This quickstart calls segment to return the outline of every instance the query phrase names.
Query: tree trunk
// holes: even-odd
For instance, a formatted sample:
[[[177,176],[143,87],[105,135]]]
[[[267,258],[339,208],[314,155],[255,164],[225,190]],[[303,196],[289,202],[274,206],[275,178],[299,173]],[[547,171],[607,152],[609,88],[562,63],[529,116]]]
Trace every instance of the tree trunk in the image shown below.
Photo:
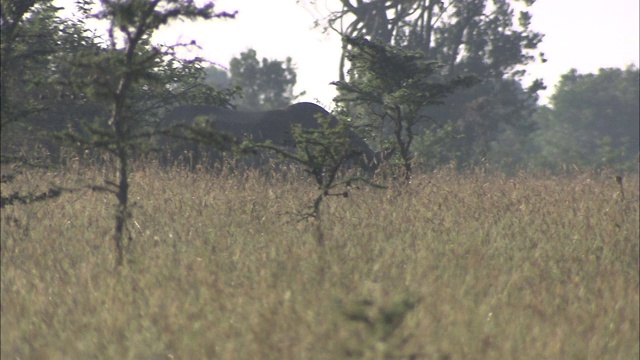
[[[128,170],[127,166],[128,158],[126,149],[122,148],[119,152],[120,172],[120,178],[117,195],[118,201],[118,206],[116,211],[114,240],[116,249],[116,267],[123,265],[124,254],[123,243],[124,243],[126,224],[128,216]]]

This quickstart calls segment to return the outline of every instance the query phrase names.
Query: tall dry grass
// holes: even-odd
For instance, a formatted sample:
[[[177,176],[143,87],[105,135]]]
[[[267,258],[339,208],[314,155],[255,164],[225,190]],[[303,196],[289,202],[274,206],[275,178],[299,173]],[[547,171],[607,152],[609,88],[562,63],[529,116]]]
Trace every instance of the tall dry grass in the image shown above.
[[[1,359],[334,359],[339,358],[490,359],[637,359],[639,355],[639,247],[638,176],[624,178],[625,200],[621,198],[614,174],[579,174],[561,177],[525,174],[512,177],[476,173],[461,175],[446,169],[427,175],[416,175],[409,190],[393,186],[386,190],[353,189],[349,198],[329,198],[323,205],[324,247],[318,247],[315,226],[309,222],[297,222],[291,214],[309,204],[316,193],[312,183],[292,173],[266,178],[252,171],[215,174],[137,165],[132,177],[131,199],[135,203],[126,266],[114,271],[112,234],[115,199],[104,193],[80,190],[46,202],[2,208],[1,251]],[[3,189],[3,193],[39,189],[51,182],[71,188],[102,181],[113,170],[73,166],[56,172],[28,171]]]

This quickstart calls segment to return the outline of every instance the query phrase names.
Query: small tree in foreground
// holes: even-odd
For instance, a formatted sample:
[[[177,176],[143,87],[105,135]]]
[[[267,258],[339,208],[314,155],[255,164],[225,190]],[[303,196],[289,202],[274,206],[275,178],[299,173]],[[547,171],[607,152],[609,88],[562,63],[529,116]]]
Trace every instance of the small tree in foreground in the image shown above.
[[[321,214],[320,207],[323,200],[330,196],[349,197],[348,189],[353,183],[361,182],[377,188],[381,187],[360,176],[352,176],[342,177],[341,175],[349,164],[360,162],[364,155],[361,151],[350,146],[347,124],[343,121],[333,121],[328,117],[318,116],[319,128],[305,128],[298,124],[292,125],[291,130],[295,148],[293,150],[277,146],[270,142],[254,144],[248,143],[247,147],[257,149],[265,149],[276,154],[285,161],[290,161],[301,166],[304,171],[312,176],[318,186],[318,193],[308,211],[301,213],[302,219],[310,218],[315,220],[317,225],[317,240],[320,245],[324,245],[324,238],[320,227],[321,223]],[[342,187],[346,188],[342,191],[335,191]]]
[[[414,137],[414,127],[418,122],[427,119],[419,113],[423,107],[442,104],[445,98],[457,89],[470,86],[478,82],[476,76],[464,76],[448,81],[435,82],[428,80],[438,75],[442,67],[438,62],[427,60],[425,56],[419,52],[408,51],[397,47],[376,43],[363,38],[344,37],[343,41],[350,47],[347,57],[351,64],[351,80],[333,82],[340,94],[335,101],[339,103],[350,103],[367,107],[371,116],[369,126],[376,122],[382,127],[387,123],[391,123],[393,139],[403,166],[405,180],[409,183],[412,170],[413,156],[410,150]]]
[[[124,253],[123,242],[130,213],[128,198],[129,192],[129,163],[133,155],[151,150],[150,139],[159,133],[153,128],[149,114],[156,114],[162,103],[169,102],[175,91],[181,91],[180,84],[171,85],[166,76],[174,75],[170,79],[185,79],[184,70],[193,71],[193,63],[177,68],[173,57],[175,47],[161,47],[152,45],[150,41],[153,33],[162,26],[174,20],[185,19],[189,20],[234,17],[231,13],[214,13],[212,2],[200,7],[193,1],[173,0],[134,0],[124,1],[102,0],[102,10],[94,17],[109,21],[108,36],[108,48],[98,54],[80,54],[75,60],[77,67],[87,69],[91,75],[89,81],[83,84],[90,96],[105,103],[111,111],[105,122],[98,118],[94,123],[86,122],[83,133],[72,131],[62,134],[63,139],[86,148],[105,151],[113,155],[118,164],[118,181],[105,180],[106,186],[94,186],[93,189],[111,192],[119,199],[115,217],[115,228],[114,241],[116,249],[116,266],[122,265]]]

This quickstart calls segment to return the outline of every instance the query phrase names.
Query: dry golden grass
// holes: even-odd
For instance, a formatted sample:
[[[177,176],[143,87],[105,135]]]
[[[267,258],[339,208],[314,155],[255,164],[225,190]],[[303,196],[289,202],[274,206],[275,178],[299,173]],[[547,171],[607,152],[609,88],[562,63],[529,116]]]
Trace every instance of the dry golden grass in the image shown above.
[[[355,189],[349,198],[330,198],[323,206],[324,247],[318,247],[313,223],[296,221],[288,214],[308,205],[315,194],[312,184],[293,175],[268,180],[251,172],[236,175],[137,167],[132,176],[131,199],[135,203],[127,265],[115,271],[111,237],[115,199],[104,193],[81,190],[50,201],[2,208],[1,257],[1,359],[279,359],[400,358],[431,359],[637,359],[639,355],[639,247],[638,176],[626,178],[624,202],[613,174],[588,174],[560,177],[522,174],[510,179],[502,175],[460,174],[445,170],[415,177],[410,189]],[[69,187],[100,182],[108,171],[75,167],[57,172],[29,171],[3,189],[3,193],[41,189],[50,181]]]

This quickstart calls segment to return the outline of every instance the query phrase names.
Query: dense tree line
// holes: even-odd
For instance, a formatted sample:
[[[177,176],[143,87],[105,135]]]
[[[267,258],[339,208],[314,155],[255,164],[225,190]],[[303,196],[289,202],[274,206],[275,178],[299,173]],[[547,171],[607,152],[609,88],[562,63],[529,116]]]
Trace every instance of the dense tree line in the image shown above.
[[[258,59],[256,50],[250,49],[231,59],[228,72],[216,65],[206,68],[207,75],[206,82],[220,89],[230,88],[239,90],[239,95],[231,101],[237,109],[254,111],[280,109],[290,105],[306,92],[294,95],[293,89],[297,81],[297,77],[292,58],[288,57],[284,60],[262,58],[262,60]]]
[[[451,2],[378,0],[365,2],[342,0],[342,9],[331,13],[319,23],[352,38],[363,37],[375,43],[421,54],[424,59],[438,64],[438,71],[430,76],[433,82],[446,82],[461,76],[475,76],[479,81],[472,87],[450,93],[440,105],[431,104],[420,108],[419,119],[413,126],[411,156],[415,164],[431,168],[455,161],[460,167],[489,163],[504,169],[523,167],[557,168],[560,164],[593,167],[629,165],[637,154],[637,92],[637,68],[604,69],[598,74],[566,73],[548,106],[537,106],[537,93],[544,85],[538,80],[525,86],[522,81],[524,65],[544,56],[535,50],[544,36],[530,29],[531,14],[523,10],[516,12],[513,1],[456,0]],[[2,162],[29,158],[28,162],[37,163],[43,159],[64,160],[49,134],[66,129],[90,138],[92,126],[104,126],[109,113],[109,101],[105,101],[104,90],[116,86],[104,81],[97,85],[101,73],[115,74],[119,59],[106,53],[111,45],[86,27],[85,21],[96,18],[90,1],[78,2],[73,19],[60,18],[52,1],[3,1],[2,24]],[[129,95],[137,116],[136,124],[151,126],[170,106],[189,103],[234,105],[241,109],[260,110],[286,107],[302,95],[292,93],[297,78],[291,57],[281,60],[259,59],[253,48],[232,59],[228,72],[215,67],[204,67],[197,59],[188,61],[171,56],[173,48],[165,48],[161,65]],[[351,112],[351,121],[369,124],[367,137],[374,147],[390,147],[395,135],[391,123],[375,123],[375,114],[359,115]],[[346,78],[347,60],[354,48],[346,41],[337,83],[358,82],[356,77]],[[151,49],[149,39],[142,38],[140,56]],[[526,9],[533,1],[519,3],[518,9]],[[347,26],[338,29],[340,21]]]
[[[613,68],[600,69],[597,73],[580,74],[573,68],[562,76],[555,92],[551,97],[549,105],[540,107],[534,118],[538,127],[531,139],[532,144],[530,161],[540,168],[554,168],[560,165],[575,165],[581,168],[614,168],[627,171],[637,171],[640,142],[639,115],[640,107],[640,70],[635,66],[629,66],[625,69]]]
[[[461,165],[477,164],[486,160],[491,145],[505,129],[514,128],[526,133],[533,131],[531,116],[535,109],[538,91],[544,87],[540,79],[526,85],[522,84],[523,66],[544,55],[536,53],[536,48],[544,36],[530,29],[531,14],[524,10],[516,12],[511,1],[459,0],[445,2],[433,0],[402,1],[398,0],[379,0],[363,1],[341,0],[342,9],[332,12],[317,22],[348,37],[362,36],[376,42],[411,51],[418,51],[428,60],[443,64],[438,76],[445,80],[474,74],[481,81],[472,88],[451,94],[441,106],[424,107],[422,111],[425,119],[416,128],[416,142],[422,144],[420,151],[422,161],[431,165],[439,165],[455,161]],[[345,81],[346,62],[350,45],[345,43],[339,74],[340,80]],[[525,8],[534,2],[529,0],[520,3],[520,7]]]
[[[144,34],[133,40],[133,25],[116,23],[127,20],[128,12],[141,10],[147,1],[115,2],[102,2],[103,11],[99,12],[92,1],[77,1],[73,18],[59,18],[59,9],[48,0],[27,2],[8,1],[2,3],[2,148],[3,162],[12,161],[18,154],[29,155],[29,161],[39,160],[32,151],[36,145],[44,145],[43,151],[58,161],[60,140],[54,144],[54,133],[58,139],[66,137],[68,145],[93,148],[90,142],[107,135],[104,131],[110,127],[109,119],[120,76],[128,72],[122,68],[133,57],[140,57],[141,64],[131,64],[141,75],[136,78],[126,101],[128,109],[136,117],[129,130],[141,134],[150,130],[167,109],[182,103],[200,103],[227,106],[234,93],[232,89],[219,91],[204,83],[205,71],[200,59],[183,60],[175,56],[175,50],[181,46],[194,46],[189,44],[161,47],[151,45],[151,34]],[[110,23],[111,28],[121,26],[127,41],[136,40],[136,49],[128,51],[116,36],[107,39],[91,31],[84,22],[97,19]],[[162,18],[145,25],[150,27],[159,26],[168,18]],[[188,2],[183,6],[196,15],[194,3]],[[92,145],[109,148],[103,139]],[[123,8],[109,13],[109,6]],[[175,0],[166,3],[177,6]],[[150,69],[144,75],[141,69]],[[158,5],[157,1],[148,4]]]
[[[155,45],[150,42],[155,31],[173,21],[223,18],[234,17],[231,13],[214,11],[213,2],[198,6],[194,1],[172,0],[102,1],[99,8],[89,0],[75,3],[79,20],[59,19],[58,10],[49,0],[37,1],[2,1],[2,8],[2,163],[32,164],[33,143],[22,144],[7,140],[24,138],[25,134],[44,133],[81,150],[91,150],[107,155],[118,172],[113,179],[106,178],[103,184],[89,184],[90,189],[111,193],[117,200],[114,213],[114,241],[117,267],[123,264],[129,220],[132,216],[128,200],[130,162],[135,157],[153,150],[153,139],[160,135],[172,135],[157,130],[155,125],[163,112],[173,105],[183,102],[229,105],[229,92],[219,92],[203,83],[204,72],[200,59],[182,60],[175,56],[176,49],[191,44]],[[228,138],[207,129],[186,129],[186,133],[207,142],[213,147],[222,147]],[[107,24],[107,35],[103,38],[87,31],[83,21],[94,18]],[[37,199],[32,194],[18,195],[18,199]],[[16,195],[1,197],[17,201]]]
[[[369,2],[342,0],[343,10],[331,13],[325,20],[325,26],[339,30],[345,39],[342,65],[337,82],[341,125],[361,123],[370,140],[395,150],[407,183],[416,164],[434,167],[456,162],[463,167],[490,162],[506,169],[528,166],[549,170],[561,165],[638,171],[639,71],[634,65],[623,69],[602,69],[596,74],[579,74],[574,69],[564,75],[548,106],[537,106],[537,91],[545,87],[539,79],[526,86],[522,85],[523,66],[535,59],[534,53],[543,36],[529,29],[531,16],[527,11],[516,13],[508,0],[490,2],[478,0],[426,1],[373,0]],[[187,60],[176,57],[176,49],[196,44],[154,45],[151,40],[156,30],[176,20],[231,18],[235,14],[215,11],[213,2],[199,6],[193,1],[171,0],[102,1],[99,7],[89,0],[77,1],[74,18],[63,19],[51,0],[8,1],[2,1],[1,28],[1,104],[2,165],[41,166],[53,158],[62,163],[71,157],[60,155],[60,142],[79,150],[74,157],[87,153],[107,154],[118,172],[116,177],[90,187],[113,194],[116,198],[114,242],[119,266],[123,261],[128,219],[132,216],[128,203],[130,160],[158,149],[154,140],[167,136],[197,142],[216,150],[228,149],[235,139],[212,128],[195,125],[181,125],[168,129],[159,129],[156,124],[169,109],[182,104],[203,104],[256,110],[286,106],[299,97],[292,92],[297,79],[291,59],[258,61],[256,51],[250,50],[231,61],[231,76],[204,66],[201,58]],[[275,152],[297,161],[316,177],[323,191],[318,199],[331,195],[340,166],[356,155],[343,148],[345,132],[325,126],[312,132],[293,129],[299,149],[292,154],[279,149]],[[2,194],[2,203],[39,201],[62,193],[54,188],[42,194]],[[107,25],[107,34],[100,36],[87,29],[86,20],[99,20]],[[12,178],[3,166],[2,182]],[[241,89],[245,92],[242,100],[232,100]],[[340,21],[347,22],[346,28],[336,29]],[[263,149],[273,148],[268,144],[256,144]],[[348,61],[349,77],[344,76]]]
[[[455,162],[461,169],[479,164],[490,165],[509,171],[519,168],[554,169],[569,165],[594,168],[611,167],[629,169],[638,156],[638,80],[638,67],[623,69],[603,69],[597,74],[577,74],[574,70],[564,75],[548,106],[539,106],[537,93],[546,87],[540,79],[525,85],[526,65],[534,61],[546,62],[545,55],[536,49],[545,36],[531,29],[532,14],[526,10],[535,0],[516,1],[456,0],[451,1],[427,0],[402,1],[398,0],[340,0],[341,6],[316,22],[327,31],[336,31],[346,39],[359,37],[398,51],[414,51],[420,53],[425,61],[436,61],[440,67],[432,77],[433,82],[451,81],[462,76],[475,76],[479,80],[473,87],[451,93],[442,103],[421,106],[421,120],[416,122],[412,133],[414,163],[431,168]],[[382,146],[395,137],[393,123],[376,121],[376,111],[364,114],[358,107],[351,109],[351,117],[370,126],[369,138]],[[340,84],[361,82],[351,62],[354,47],[353,42],[345,40],[338,74]],[[304,6],[312,6],[313,2],[307,2]]]

